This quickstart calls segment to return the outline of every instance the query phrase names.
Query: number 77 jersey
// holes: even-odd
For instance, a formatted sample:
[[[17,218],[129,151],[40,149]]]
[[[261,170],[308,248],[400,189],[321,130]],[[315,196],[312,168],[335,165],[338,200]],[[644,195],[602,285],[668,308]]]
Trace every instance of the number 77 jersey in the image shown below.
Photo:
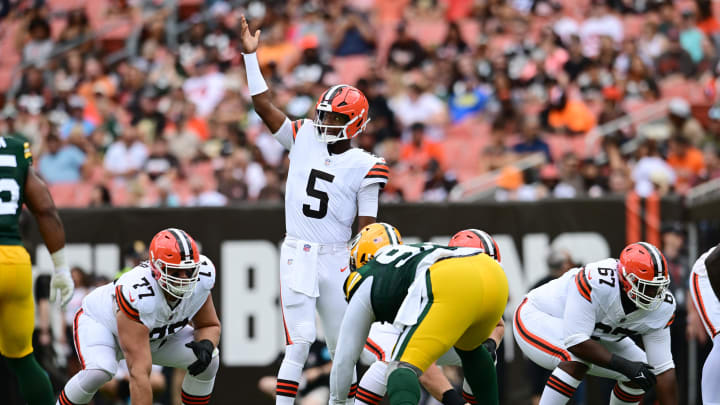
[[[351,237],[351,227],[357,215],[358,208],[357,197],[361,188],[373,184],[379,184],[381,188],[388,182],[389,170],[383,159],[358,148],[352,148],[340,154],[329,153],[327,144],[319,141],[311,121],[306,119],[292,122],[287,121],[274,136],[289,150],[290,166],[286,185],[285,204],[286,229],[288,235],[304,240],[321,243],[346,243]]]
[[[560,277],[529,292],[527,298],[536,308],[543,312],[564,320],[565,343],[567,347],[572,346],[590,338],[608,341],[618,341],[628,336],[646,334],[669,326],[673,322],[676,304],[671,292],[666,293],[664,302],[655,310],[636,309],[627,314],[623,306],[623,297],[626,293],[622,287],[618,272],[619,262],[614,259],[606,259],[597,262],[589,263],[585,267],[572,269]]]

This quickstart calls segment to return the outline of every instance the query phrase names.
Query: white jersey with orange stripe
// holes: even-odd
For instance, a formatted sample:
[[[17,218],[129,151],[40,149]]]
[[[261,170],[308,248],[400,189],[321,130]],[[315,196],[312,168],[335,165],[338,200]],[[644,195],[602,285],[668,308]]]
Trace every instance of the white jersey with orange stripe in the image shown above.
[[[207,300],[215,281],[216,270],[211,260],[204,255],[200,255],[200,261],[199,280],[192,295],[173,304],[169,303],[153,274],[148,262],[144,262],[124,274],[113,282],[98,288],[86,296],[83,301],[83,311],[89,316],[104,326],[116,336],[118,336],[116,314],[119,310],[132,319],[145,325],[150,331],[151,348],[161,345],[163,338],[180,330],[191,320]]]
[[[567,348],[590,338],[599,340],[618,341],[628,336],[643,335],[667,328],[674,320],[676,303],[672,294],[667,292],[664,302],[655,310],[636,309],[627,314],[621,298],[625,293],[622,288],[618,272],[619,262],[615,259],[606,259],[596,262],[590,263],[583,267],[569,270],[563,276],[533,290],[527,296],[529,301],[539,310],[555,317],[564,318],[565,342]]]
[[[716,245],[701,255],[695,262],[692,268],[692,272],[700,276],[707,276],[707,269],[705,263],[707,257],[716,249]]]
[[[346,243],[351,237],[351,227],[357,215],[358,209],[357,195],[361,188],[374,184],[385,185],[389,177],[389,170],[383,159],[358,148],[352,148],[340,154],[330,154],[327,144],[319,141],[316,128],[310,120],[305,119],[291,122],[287,120],[273,136],[289,151],[290,165],[286,184],[285,205],[286,229],[288,236],[308,241],[327,244]]]

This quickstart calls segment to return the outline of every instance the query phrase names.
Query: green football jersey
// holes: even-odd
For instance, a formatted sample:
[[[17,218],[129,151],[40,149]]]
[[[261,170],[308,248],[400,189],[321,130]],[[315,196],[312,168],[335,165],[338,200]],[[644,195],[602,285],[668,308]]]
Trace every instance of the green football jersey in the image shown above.
[[[0,138],[0,245],[22,245],[19,229],[19,220],[24,200],[24,191],[28,170],[32,163],[32,156],[29,143],[20,137],[4,136]]]
[[[376,321],[393,322],[401,305],[407,294],[409,288],[418,275],[441,258],[453,256],[453,252],[459,248],[426,243],[402,245],[387,248],[355,272],[349,275],[349,280],[355,276],[355,282],[345,282],[346,297],[350,297],[363,282],[372,278],[371,301],[376,318]]]

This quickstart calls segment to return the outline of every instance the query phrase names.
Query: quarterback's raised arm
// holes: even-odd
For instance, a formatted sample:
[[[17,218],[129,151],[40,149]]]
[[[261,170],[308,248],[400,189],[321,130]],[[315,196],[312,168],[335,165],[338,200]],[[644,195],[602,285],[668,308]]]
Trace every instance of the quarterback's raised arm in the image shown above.
[[[241,33],[240,35],[242,52],[245,65],[249,91],[252,98],[253,105],[255,110],[272,133],[276,133],[283,125],[287,117],[282,111],[273,105],[267,85],[262,75],[256,54],[259,42],[260,30],[256,30],[252,35],[244,15],[241,18]]]
[[[369,333],[371,326],[375,319],[370,300],[370,292],[372,283],[367,279],[354,294],[345,312],[338,337],[338,341],[343,343],[338,345],[334,358],[330,378],[330,404],[345,404],[352,382],[355,366],[361,354]]]
[[[132,308],[123,307],[128,309],[117,311],[116,316],[118,335],[118,341],[127,362],[129,373],[129,383],[131,402],[134,405],[152,405],[152,390],[150,382],[150,375],[152,364],[152,359],[149,340],[149,329],[143,324],[129,315],[125,310],[132,312]],[[118,298],[116,296],[116,300],[122,300],[122,305],[127,305],[127,303],[122,297]]]

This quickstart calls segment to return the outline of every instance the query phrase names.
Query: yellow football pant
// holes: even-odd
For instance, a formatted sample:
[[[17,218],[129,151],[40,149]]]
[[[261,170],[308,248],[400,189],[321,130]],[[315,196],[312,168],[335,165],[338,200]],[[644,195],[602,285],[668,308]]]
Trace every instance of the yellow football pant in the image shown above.
[[[484,253],[473,256],[441,260],[430,267],[426,278],[429,300],[416,325],[405,330],[398,341],[394,359],[411,364],[424,372],[432,363],[454,346],[465,351],[473,350],[482,344],[490,335],[502,317],[508,298],[508,283],[504,272],[499,264]]]
[[[9,358],[20,358],[32,353],[32,335],[34,327],[34,303],[32,287],[32,270],[30,256],[23,246],[9,246],[0,246],[0,354]]]

